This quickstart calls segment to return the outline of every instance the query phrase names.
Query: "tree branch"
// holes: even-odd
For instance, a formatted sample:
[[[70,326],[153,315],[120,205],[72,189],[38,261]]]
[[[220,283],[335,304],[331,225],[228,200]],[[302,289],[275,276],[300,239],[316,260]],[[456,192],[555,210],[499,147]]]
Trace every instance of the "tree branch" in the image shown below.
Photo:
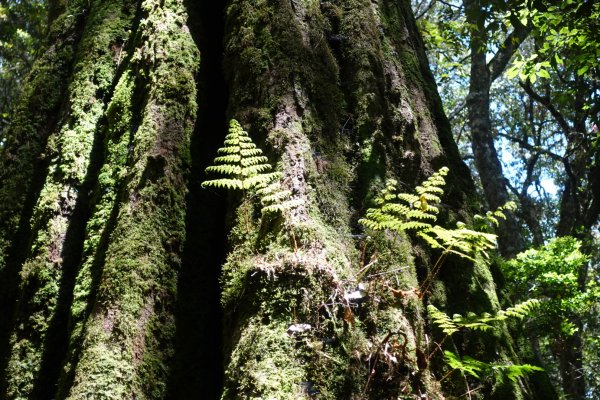
[[[427,6],[422,10],[424,11],[419,12],[419,14],[415,16],[415,20],[418,20],[422,18],[431,8],[434,4],[435,4],[436,0],[431,0]]]
[[[531,23],[529,26],[525,26],[518,22],[517,22],[514,29],[505,39],[503,43],[492,59],[488,62],[488,68],[490,72],[490,83],[499,77],[502,73],[518,47],[529,34],[531,30]]]
[[[520,81],[519,84],[525,91],[525,92],[545,108],[550,112],[556,121],[563,131],[566,136],[571,130],[568,124],[565,119],[559,111],[553,105],[548,97],[541,96],[541,95],[534,91],[529,82]]]
[[[525,141],[517,137],[504,133],[498,132],[498,135],[518,144],[523,148],[530,151],[537,153],[546,155],[551,158],[562,163],[568,163],[568,160],[564,157],[552,152],[547,150],[542,147],[532,145]]]

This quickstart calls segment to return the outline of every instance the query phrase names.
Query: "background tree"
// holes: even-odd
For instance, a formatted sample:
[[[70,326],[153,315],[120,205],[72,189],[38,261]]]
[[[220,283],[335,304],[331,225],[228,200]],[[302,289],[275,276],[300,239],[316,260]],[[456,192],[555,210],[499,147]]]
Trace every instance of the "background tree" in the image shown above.
[[[40,46],[44,32],[46,12],[43,1],[33,0],[16,1],[10,0],[2,0],[0,4],[0,85],[1,90],[0,101],[0,149],[4,141],[2,133],[10,122],[12,111],[12,105],[16,98],[23,83],[25,76],[31,69],[36,51]]]

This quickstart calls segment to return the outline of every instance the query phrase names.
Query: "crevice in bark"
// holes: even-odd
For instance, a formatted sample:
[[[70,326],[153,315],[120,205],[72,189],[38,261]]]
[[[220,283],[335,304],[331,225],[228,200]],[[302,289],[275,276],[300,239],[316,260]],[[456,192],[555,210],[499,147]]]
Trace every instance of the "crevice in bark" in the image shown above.
[[[28,192],[19,223],[19,228],[15,234],[5,268],[1,271],[0,275],[2,294],[0,300],[0,351],[0,371],[6,370],[10,352],[10,338],[15,321],[16,300],[19,292],[20,269],[31,248],[31,228],[29,222],[33,213],[34,206],[45,181],[48,170],[48,162],[45,158],[36,163],[30,188]],[[0,397],[4,396],[6,388],[7,376],[1,376],[0,381]]]
[[[200,71],[197,77],[198,103],[197,122],[192,136],[191,151],[192,163],[187,200],[186,239],[178,287],[178,302],[176,314],[175,363],[169,384],[169,398],[196,398],[219,399],[222,386],[222,319],[219,278],[226,251],[225,215],[226,211],[226,193],[200,188],[205,168],[210,165],[226,134],[226,112],[228,96],[223,74],[224,3],[218,2],[185,0],[189,15],[188,26],[201,53]]]
[[[62,362],[67,351],[69,336],[69,319],[73,296],[73,290],[78,270],[81,260],[86,229],[86,225],[90,215],[90,194],[96,185],[103,158],[102,153],[102,142],[103,138],[96,135],[92,150],[91,159],[87,175],[79,190],[79,194],[71,217],[69,226],[66,232],[62,254],[62,272],[56,309],[49,324],[44,343],[44,348],[40,370],[32,395],[32,399],[42,399],[53,398],[56,391],[55,384],[60,374]]]

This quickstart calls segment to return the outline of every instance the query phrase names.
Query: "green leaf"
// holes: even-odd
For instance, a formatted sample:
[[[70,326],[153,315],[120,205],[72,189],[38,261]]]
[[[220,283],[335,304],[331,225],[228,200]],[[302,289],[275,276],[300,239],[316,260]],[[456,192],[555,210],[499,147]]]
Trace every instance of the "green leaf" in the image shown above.
[[[577,70],[577,75],[580,76],[584,75],[588,70],[589,69],[589,65],[585,65],[583,66]]]

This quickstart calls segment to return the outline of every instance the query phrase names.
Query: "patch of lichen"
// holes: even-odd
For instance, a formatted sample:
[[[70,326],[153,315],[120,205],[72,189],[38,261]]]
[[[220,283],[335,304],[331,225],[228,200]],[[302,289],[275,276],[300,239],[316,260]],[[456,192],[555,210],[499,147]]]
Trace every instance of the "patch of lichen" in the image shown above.
[[[125,170],[108,172],[104,178],[109,184],[117,176],[123,176],[123,186],[118,197],[120,204],[104,259],[94,301],[94,309],[86,325],[80,358],[76,366],[69,399],[90,396],[98,390],[104,390],[106,398],[163,398],[173,350],[173,313],[180,259],[185,233],[185,175],[189,160],[189,141],[196,111],[194,74],[200,57],[185,24],[187,19],[182,2],[174,1],[146,1],[142,7],[144,16],[136,33],[131,68],[137,79],[135,101],[143,98],[139,127],[132,123]],[[127,109],[127,101],[109,110],[109,121],[119,108]],[[123,85],[124,97],[128,98],[132,86]],[[116,130],[121,123],[115,119],[113,126]],[[112,349],[100,357],[102,349]],[[114,147],[115,157],[119,154],[118,146]],[[101,380],[93,380],[95,375],[101,375]]]

